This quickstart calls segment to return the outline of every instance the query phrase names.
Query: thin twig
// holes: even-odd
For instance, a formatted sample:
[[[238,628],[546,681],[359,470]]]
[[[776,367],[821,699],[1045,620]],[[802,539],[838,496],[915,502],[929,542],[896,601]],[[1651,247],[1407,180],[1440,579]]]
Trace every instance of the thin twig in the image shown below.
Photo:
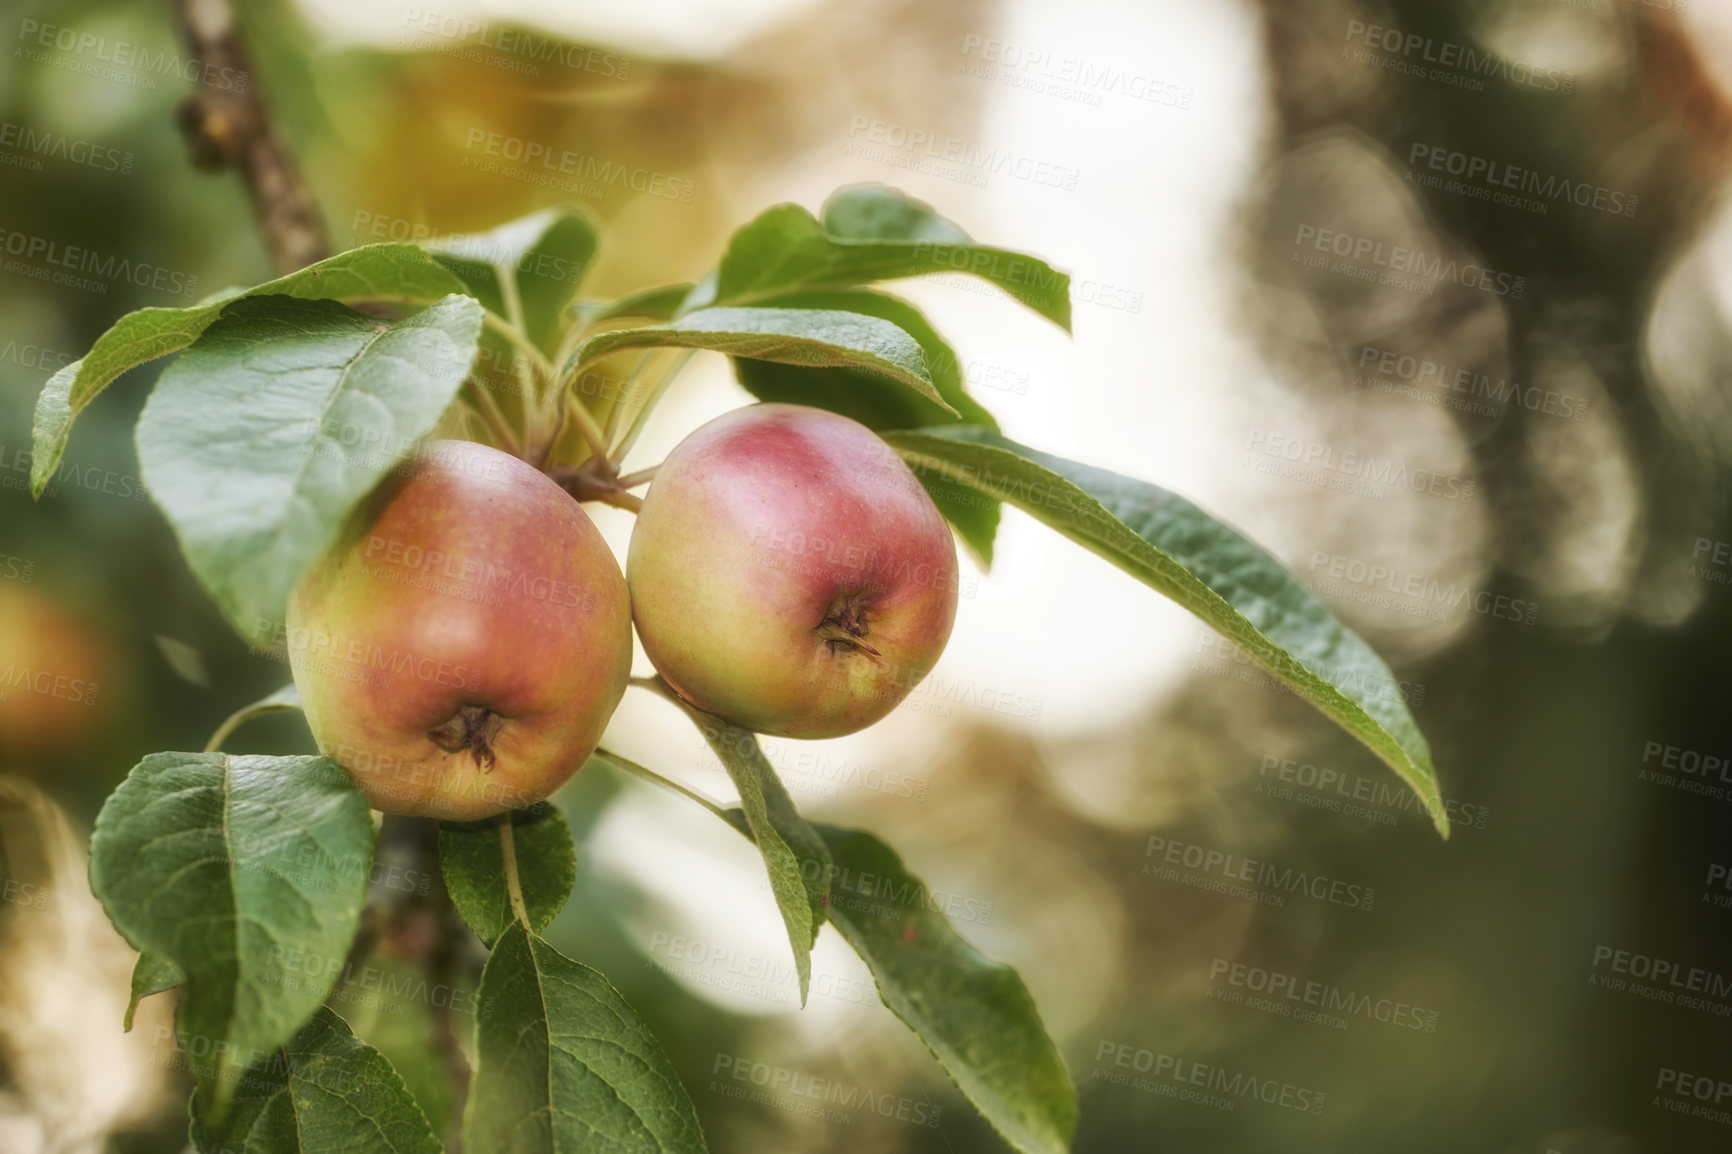
[[[199,91],[183,100],[177,113],[195,165],[208,170],[236,169],[244,180],[258,220],[279,271],[286,274],[330,256],[331,248],[318,208],[291,155],[274,130],[259,94],[256,75],[239,39],[230,0],[177,0],[177,14],[199,75],[205,79]]]
[[[602,429],[585,405],[579,400],[567,407],[567,415],[576,422],[591,452],[597,459],[605,461],[609,459],[606,439]]]
[[[478,414],[483,420],[503,450],[514,456],[522,456],[522,445],[497,402],[486,387],[472,378],[466,384],[466,390],[473,399]]]
[[[554,378],[554,369],[544,354],[522,331],[505,318],[487,310],[483,314],[484,324],[515,347],[544,382],[551,382]]]
[[[643,500],[635,495],[621,491],[602,493],[597,499],[606,504],[627,510],[635,514],[641,511],[643,504]]]
[[[651,482],[662,467],[658,464],[620,477],[617,482],[618,486],[622,489],[631,489]]]

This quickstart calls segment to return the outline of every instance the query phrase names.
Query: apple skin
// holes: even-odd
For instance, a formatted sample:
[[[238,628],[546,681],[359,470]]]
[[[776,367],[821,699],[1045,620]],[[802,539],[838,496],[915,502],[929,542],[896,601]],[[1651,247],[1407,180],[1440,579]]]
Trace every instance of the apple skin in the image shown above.
[[[343,765],[377,810],[451,820],[475,820],[539,802],[570,778],[593,752],[626,687],[631,659],[630,603],[618,563],[581,507],[547,476],[507,453],[466,441],[433,441],[369,497],[334,547],[296,587],[284,628],[290,662],[310,727],[323,754]]]
[[[0,569],[0,592],[0,760],[6,770],[23,768],[14,759],[51,758],[86,746],[109,716],[97,706],[109,706],[113,698],[114,655],[102,637],[58,603],[20,583],[31,579],[33,567],[20,571],[18,558],[0,558],[6,565]]]
[[[638,635],[655,669],[687,702],[750,730],[797,738],[825,738],[850,734],[886,716],[914,687],[941,655],[954,623],[959,588],[956,549],[949,527],[915,476],[890,447],[863,424],[824,410],[789,404],[758,404],[729,412],[696,430],[672,451],[655,476],[637,518],[628,552],[627,577]]]

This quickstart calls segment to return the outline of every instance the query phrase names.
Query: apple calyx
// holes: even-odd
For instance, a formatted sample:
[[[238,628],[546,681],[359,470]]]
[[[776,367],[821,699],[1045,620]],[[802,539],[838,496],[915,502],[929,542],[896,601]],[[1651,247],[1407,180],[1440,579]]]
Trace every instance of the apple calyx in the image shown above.
[[[496,759],[491,744],[506,720],[486,707],[470,705],[462,707],[443,724],[427,732],[427,737],[438,747],[448,753],[459,753],[467,749],[482,772],[490,771]]]
[[[824,617],[814,631],[826,643],[833,657],[847,651],[858,650],[879,658],[881,653],[864,641],[870,633],[867,612],[871,599],[867,593],[851,592],[839,595],[828,608]]]

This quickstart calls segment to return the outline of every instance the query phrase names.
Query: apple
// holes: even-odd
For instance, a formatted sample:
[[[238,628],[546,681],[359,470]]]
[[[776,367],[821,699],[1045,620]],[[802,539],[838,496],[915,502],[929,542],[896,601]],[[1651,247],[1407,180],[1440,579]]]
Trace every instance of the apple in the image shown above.
[[[655,475],[639,512],[628,549],[627,578],[637,630],[649,660],[674,690],[693,705],[753,731],[799,738],[824,738],[852,733],[886,716],[939,659],[954,624],[959,585],[955,544],[946,522],[908,466],[867,426],[828,411],[790,404],[759,404],[732,411],[698,428],[673,450]]]
[[[34,563],[0,556],[0,596],[0,760],[0,768],[21,769],[20,760],[61,756],[87,744],[112,711],[114,655],[104,638],[54,600],[22,584],[34,576]]]
[[[627,684],[631,655],[630,612],[626,586],[616,560],[582,508],[554,482],[522,460],[465,440],[430,442],[363,504],[337,543],[295,588],[283,632],[306,717],[322,753],[344,766],[379,811],[469,821],[536,803],[565,782],[591,755]]]

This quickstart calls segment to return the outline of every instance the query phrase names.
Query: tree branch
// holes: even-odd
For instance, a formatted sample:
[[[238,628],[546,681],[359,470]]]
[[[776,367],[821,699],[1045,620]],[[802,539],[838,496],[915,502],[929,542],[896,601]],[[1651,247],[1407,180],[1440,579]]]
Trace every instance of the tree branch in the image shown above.
[[[178,109],[179,122],[195,165],[205,170],[237,169],[245,182],[257,218],[280,273],[288,273],[331,255],[331,247],[320,213],[290,153],[274,131],[256,86],[256,76],[239,40],[230,0],[176,0],[176,12],[202,81],[200,91],[185,98]]]

